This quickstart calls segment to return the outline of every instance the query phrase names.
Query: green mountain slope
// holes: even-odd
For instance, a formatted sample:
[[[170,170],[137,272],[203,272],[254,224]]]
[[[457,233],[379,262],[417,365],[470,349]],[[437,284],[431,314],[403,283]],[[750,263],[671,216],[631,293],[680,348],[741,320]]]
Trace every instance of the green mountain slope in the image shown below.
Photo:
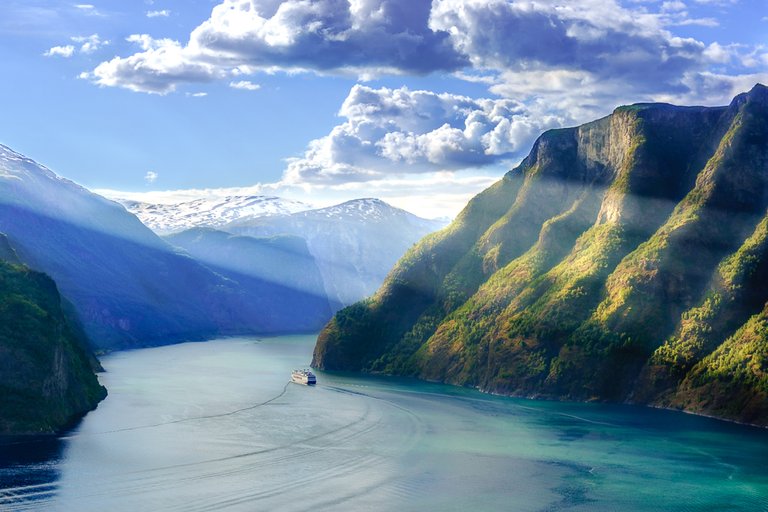
[[[26,267],[0,260],[0,434],[50,433],[62,429],[96,406],[106,395],[106,391],[98,382],[91,365],[96,364],[87,353],[84,335],[79,327],[70,321],[62,306],[62,300],[53,281],[44,274],[32,271]],[[0,236],[0,246],[12,252],[5,236]]]
[[[641,104],[618,108],[611,116],[576,128],[550,131],[541,136],[527,158],[496,185],[474,198],[452,226],[420,242],[399,262],[375,297],[339,312],[319,336],[313,364],[326,369],[406,374],[500,393],[568,399],[626,401],[686,409],[752,423],[767,424],[765,305],[768,299],[768,89],[759,84],[726,107],[679,107],[663,104]]]

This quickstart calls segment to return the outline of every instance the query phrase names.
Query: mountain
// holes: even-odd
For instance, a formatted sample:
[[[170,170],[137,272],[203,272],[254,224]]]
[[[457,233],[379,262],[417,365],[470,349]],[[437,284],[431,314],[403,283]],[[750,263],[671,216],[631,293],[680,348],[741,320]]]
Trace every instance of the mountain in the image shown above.
[[[20,260],[32,268],[50,275],[54,279],[65,298],[72,302],[89,338],[96,347],[109,349],[149,345],[193,338],[197,339],[222,333],[307,331],[319,327],[318,315],[297,316],[286,310],[273,308],[274,298],[284,291],[280,286],[271,287],[269,294],[255,294],[253,290],[221,275],[167,244],[121,206],[56,175],[46,168],[0,144],[0,231],[6,233]],[[317,307],[328,308],[322,302]]]
[[[284,235],[262,238],[235,235],[210,228],[194,228],[164,237],[167,242],[184,250],[193,257],[218,273],[235,281],[256,295],[284,303],[279,309],[275,303],[271,308],[285,310],[289,316],[299,316],[304,324],[319,326],[326,322],[340,306],[329,302],[325,293],[322,277],[314,259],[302,238]],[[281,293],[275,293],[279,287]]]
[[[366,198],[349,201],[332,207],[305,211],[285,216],[262,217],[235,221],[222,227],[226,231],[242,235],[265,237],[284,235],[296,236],[304,239],[320,270],[329,299],[340,304],[347,305],[370,295],[380,286],[390,268],[418,239],[444,226],[442,222],[423,219],[377,199]]]
[[[147,226],[160,235],[170,234],[197,227],[218,228],[233,221],[264,216],[285,215],[309,209],[309,205],[300,202],[272,196],[230,196],[212,199],[199,199],[171,204],[149,203],[118,198],[113,198],[134,214]]]
[[[680,107],[664,104],[639,104],[616,109],[612,115],[580,127],[547,131],[537,140],[528,158],[494,185],[474,198],[449,228],[425,238],[398,262],[374,297],[339,311],[319,336],[312,364],[323,369],[407,374],[498,393],[559,399],[631,402],[679,409],[760,425],[768,425],[768,89],[759,84],[724,107]]]
[[[73,319],[67,315],[55,284],[49,277],[20,265],[0,260],[0,435],[15,434],[50,433],[61,430],[93,408],[106,396],[106,390],[99,384],[92,367],[92,361],[87,352],[85,337]],[[11,248],[5,236],[0,235],[0,246]]]

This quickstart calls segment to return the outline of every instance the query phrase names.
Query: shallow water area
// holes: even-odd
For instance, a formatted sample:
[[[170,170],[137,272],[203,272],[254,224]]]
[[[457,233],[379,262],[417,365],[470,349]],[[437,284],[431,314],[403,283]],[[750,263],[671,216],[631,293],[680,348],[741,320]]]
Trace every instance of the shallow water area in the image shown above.
[[[314,336],[283,336],[271,338],[233,338],[116,353],[102,360],[107,372],[101,376],[111,395],[74,430],[58,439],[5,440],[0,446],[0,510],[173,510],[194,511],[217,510],[357,510],[535,511],[768,510],[768,431],[677,413],[636,407],[548,402],[488,396],[475,391],[401,379],[375,378],[317,372],[319,385],[311,387],[289,383],[291,369],[309,364]]]

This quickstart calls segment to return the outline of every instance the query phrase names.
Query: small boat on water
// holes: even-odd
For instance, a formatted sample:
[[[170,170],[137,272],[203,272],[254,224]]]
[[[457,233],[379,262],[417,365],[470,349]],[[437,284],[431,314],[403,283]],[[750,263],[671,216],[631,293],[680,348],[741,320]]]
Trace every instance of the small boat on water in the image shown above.
[[[312,385],[316,384],[316,377],[311,370],[307,369],[296,369],[298,370],[293,370],[291,376],[292,382],[305,385]]]

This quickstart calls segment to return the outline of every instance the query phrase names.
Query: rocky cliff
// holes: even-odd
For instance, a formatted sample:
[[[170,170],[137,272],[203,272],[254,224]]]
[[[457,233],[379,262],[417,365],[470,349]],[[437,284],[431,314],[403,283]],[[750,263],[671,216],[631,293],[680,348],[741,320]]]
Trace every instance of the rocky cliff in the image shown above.
[[[65,312],[55,283],[44,274],[32,271],[21,265],[0,261],[0,434],[52,433],[64,428],[95,407],[106,395],[106,391],[98,382],[93,370],[93,359],[87,352],[85,339],[81,330]],[[5,237],[0,235],[0,247],[11,249]]]
[[[567,399],[633,402],[688,410],[768,426],[768,340],[766,317],[768,262],[768,89],[759,84],[724,107],[680,107],[663,104],[641,104],[617,108],[611,116],[579,127],[546,132],[537,140],[529,156],[499,182],[473,199],[450,227],[421,241],[398,262],[374,297],[340,311],[320,334],[313,363],[320,368],[405,374],[507,394]]]

